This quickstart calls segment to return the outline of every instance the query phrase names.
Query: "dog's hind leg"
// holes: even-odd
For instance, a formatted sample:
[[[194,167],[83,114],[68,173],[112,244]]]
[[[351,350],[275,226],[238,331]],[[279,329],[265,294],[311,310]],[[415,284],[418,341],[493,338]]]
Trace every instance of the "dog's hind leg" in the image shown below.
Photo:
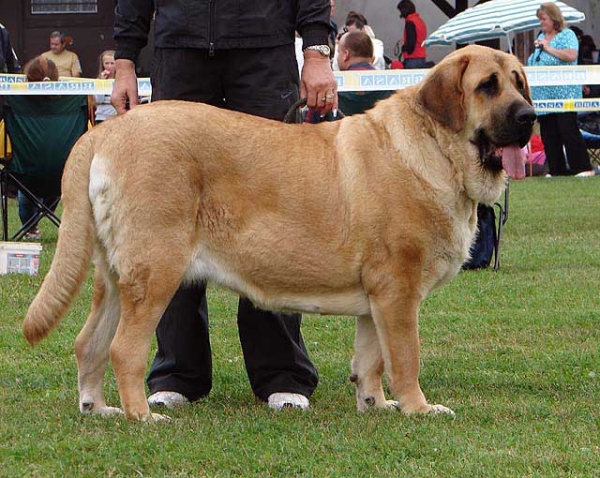
[[[350,379],[356,386],[357,411],[364,411],[372,407],[381,408],[398,407],[398,402],[385,399],[381,378],[384,370],[384,363],[375,327],[371,316],[358,316],[356,322],[355,353],[352,363],[352,371]]]
[[[93,302],[89,316],[75,343],[75,349],[78,365],[79,408],[82,413],[96,413],[104,415],[108,415],[122,412],[119,408],[106,406],[103,391],[103,382],[109,359],[109,348],[115,332],[120,315],[118,295],[114,278],[109,275],[107,268],[98,261],[95,270]]]
[[[371,296],[371,309],[383,356],[388,383],[391,391],[403,412],[407,414],[420,413],[447,413],[453,415],[453,411],[443,405],[432,405],[428,403],[419,385],[420,355],[420,348],[418,326],[418,308],[420,303],[419,294],[414,291],[404,290],[399,286],[396,294],[383,293]]]
[[[160,420],[168,417],[150,412],[145,393],[144,378],[152,336],[165,309],[179,286],[189,260],[182,254],[176,254],[184,248],[181,243],[167,244],[165,249],[151,259],[151,264],[143,260],[130,262],[126,266],[126,270],[121,272],[119,283],[121,310],[121,316],[115,336],[110,348],[110,355],[117,381],[123,411],[128,419],[141,420]],[[165,251],[171,251],[168,255]]]

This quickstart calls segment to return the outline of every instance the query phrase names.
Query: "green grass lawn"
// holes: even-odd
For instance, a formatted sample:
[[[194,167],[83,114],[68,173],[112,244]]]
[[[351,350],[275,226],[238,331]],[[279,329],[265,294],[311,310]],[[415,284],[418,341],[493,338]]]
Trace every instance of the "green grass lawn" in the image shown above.
[[[447,405],[457,413],[455,420],[445,416],[408,418],[397,412],[356,413],[353,387],[348,379],[354,332],[353,318],[305,316],[303,331],[309,352],[321,375],[309,412],[290,410],[274,413],[253,397],[246,377],[235,323],[236,295],[213,286],[209,290],[215,379],[212,395],[188,408],[170,411],[170,423],[130,423],[121,418],[103,418],[79,414],[74,339],[86,318],[92,292],[90,279],[67,317],[48,339],[32,350],[21,336],[21,320],[49,267],[57,235],[51,224],[42,224],[43,249],[40,276],[0,275],[0,477],[100,477],[104,476],[209,477],[252,476],[269,477],[600,477],[600,177],[585,179],[568,178],[532,179],[511,183],[510,216],[504,231],[500,271],[465,271],[425,301],[420,312],[422,348],[421,386],[431,402]],[[108,371],[106,388],[109,405],[119,404],[113,373]]]

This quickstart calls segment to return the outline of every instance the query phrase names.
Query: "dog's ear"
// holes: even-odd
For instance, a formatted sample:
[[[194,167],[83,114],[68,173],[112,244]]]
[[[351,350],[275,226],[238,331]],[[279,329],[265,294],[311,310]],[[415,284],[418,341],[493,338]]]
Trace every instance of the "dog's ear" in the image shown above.
[[[524,93],[523,95],[525,99],[529,104],[533,106],[533,102],[530,95],[530,88],[529,86],[527,77],[522,66],[520,64],[519,67],[519,74],[524,84]]]
[[[466,119],[466,110],[464,104],[464,91],[462,87],[462,81],[464,73],[469,63],[469,57],[463,55],[442,63],[432,70],[421,83],[417,96],[417,101],[421,104],[425,111],[435,119],[456,132],[460,131],[464,126]]]

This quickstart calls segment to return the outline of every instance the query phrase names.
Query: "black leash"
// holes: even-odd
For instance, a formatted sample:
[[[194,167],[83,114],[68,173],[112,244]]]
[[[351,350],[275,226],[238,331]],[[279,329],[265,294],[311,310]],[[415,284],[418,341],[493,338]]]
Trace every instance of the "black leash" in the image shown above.
[[[290,124],[297,123],[296,118],[297,110],[301,109],[307,105],[307,98],[301,98],[291,105],[283,120],[284,123]],[[336,119],[341,119],[345,117],[342,111],[338,109],[337,111],[337,115]]]

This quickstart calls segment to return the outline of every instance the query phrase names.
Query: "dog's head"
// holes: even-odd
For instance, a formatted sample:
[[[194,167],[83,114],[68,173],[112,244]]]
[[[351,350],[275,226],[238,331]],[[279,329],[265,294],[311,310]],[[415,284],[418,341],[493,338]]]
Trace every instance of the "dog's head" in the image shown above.
[[[529,93],[529,86],[521,64],[514,56],[485,47],[477,46],[470,46],[456,51],[449,55],[430,72],[419,87],[416,99],[430,116],[456,133],[462,132],[468,135],[468,140],[478,148],[481,165],[490,171],[500,171],[504,168],[510,177],[519,178],[524,177],[524,168],[520,149],[529,141],[536,116]]]

